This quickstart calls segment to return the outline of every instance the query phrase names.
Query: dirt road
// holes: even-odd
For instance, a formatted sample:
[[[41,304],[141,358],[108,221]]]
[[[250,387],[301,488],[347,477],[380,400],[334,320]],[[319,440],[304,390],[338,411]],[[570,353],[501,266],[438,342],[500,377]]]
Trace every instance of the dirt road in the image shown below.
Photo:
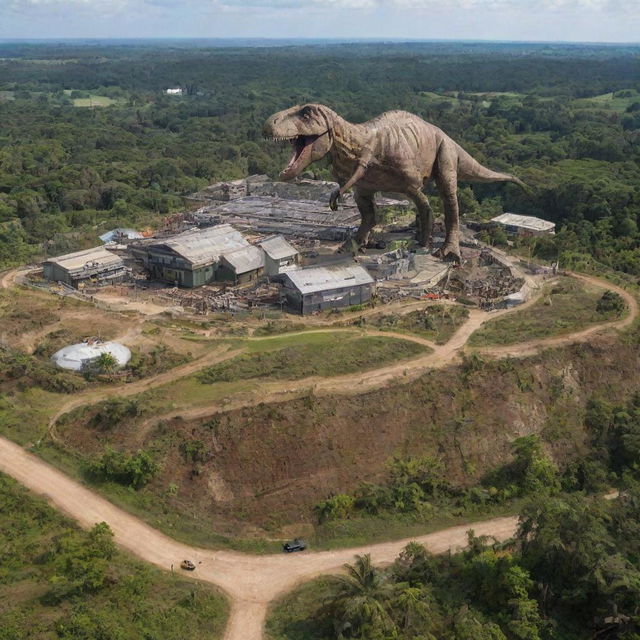
[[[37,493],[47,496],[52,503],[86,527],[105,520],[114,531],[116,542],[142,559],[167,570],[187,557],[197,564],[194,578],[217,585],[229,595],[232,603],[231,613],[224,640],[261,640],[269,601],[300,583],[320,574],[336,572],[357,553],[370,553],[375,563],[390,563],[410,539],[335,551],[283,555],[253,556],[240,553],[193,548],[170,539],[135,517],[112,504],[10,441],[0,437],[0,469]],[[504,310],[490,315],[474,309],[465,323],[445,345],[434,345],[425,340],[400,334],[396,336],[429,344],[434,350],[411,360],[354,375],[281,382],[263,385],[273,399],[282,399],[286,394],[299,393],[310,388],[317,393],[357,393],[384,385],[395,379],[408,380],[418,376],[427,369],[449,364],[462,353],[470,335],[485,322],[504,314],[519,310],[536,302],[534,298],[514,310]],[[491,355],[522,355],[538,349],[589,340],[596,331],[627,328],[638,317],[638,305],[633,296],[609,282],[586,276],[576,276],[594,285],[614,290],[624,298],[629,308],[629,314],[621,320],[605,323],[571,335],[523,343],[506,348],[480,350]],[[67,402],[51,421],[52,426],[59,416],[72,408],[112,396],[139,392],[193,372],[217,360],[231,357],[229,352],[213,351],[206,356],[158,376],[132,384],[84,394]],[[435,553],[462,547],[466,544],[466,531],[472,527],[477,535],[489,535],[501,540],[512,537],[518,523],[512,516],[452,528],[412,539],[422,543]],[[259,398],[239,397],[238,402],[265,402],[262,392]],[[194,409],[193,416],[203,411],[213,413],[221,409],[215,407]],[[226,410],[234,405],[226,403]]]
[[[52,504],[87,528],[98,522],[106,521],[113,531],[117,543],[140,558],[163,569],[177,568],[182,559],[189,558],[198,566],[192,577],[213,584],[224,590],[233,602],[231,614],[224,640],[260,640],[269,601],[300,583],[320,574],[336,572],[357,553],[370,553],[375,563],[390,563],[410,540],[417,540],[436,553],[465,547],[467,530],[472,527],[477,535],[490,535],[502,540],[512,536],[518,523],[511,517],[495,519],[467,526],[454,527],[433,534],[363,547],[326,552],[256,556],[234,552],[193,548],[169,538],[91,491],[10,441],[0,437],[0,470],[8,474],[38,494],[46,496]]]

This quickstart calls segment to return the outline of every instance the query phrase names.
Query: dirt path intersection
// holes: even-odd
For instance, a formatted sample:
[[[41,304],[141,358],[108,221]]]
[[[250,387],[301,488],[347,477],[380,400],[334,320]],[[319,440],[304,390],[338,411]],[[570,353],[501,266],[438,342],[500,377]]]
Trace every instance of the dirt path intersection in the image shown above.
[[[98,495],[5,438],[0,438],[0,469],[40,495],[46,496],[51,503],[86,527],[105,520],[112,529],[117,543],[140,558],[166,570],[177,568],[184,557],[193,560],[197,566],[193,578],[219,586],[231,599],[231,612],[224,638],[228,640],[258,640],[262,638],[269,603],[301,582],[322,574],[337,572],[358,553],[370,553],[375,563],[390,563],[410,540],[418,541],[435,553],[464,547],[467,539],[466,531],[471,527],[477,535],[490,535],[501,541],[512,536],[518,526],[516,517],[504,517],[446,529],[432,534],[389,542],[333,551],[257,556],[235,552],[195,548],[173,540]],[[311,386],[316,393],[359,393],[372,388],[382,386],[395,379],[407,380],[416,377],[427,369],[446,365],[459,356],[471,334],[485,322],[512,310],[489,314],[474,310],[466,322],[445,345],[434,345],[422,339],[433,351],[414,359],[360,374],[277,383],[270,391],[273,400],[282,399],[282,393]],[[589,340],[598,331],[626,328],[638,317],[638,306],[634,297],[619,287],[593,277],[575,276],[589,283],[617,291],[625,300],[630,311],[623,319],[598,325],[571,335],[528,342],[508,347],[482,350],[496,356],[523,355],[542,348]],[[181,375],[185,375],[228,354],[215,352],[184,367],[140,382],[135,391],[145,390]],[[53,418],[52,425],[63,412],[115,393],[115,388],[83,395],[73,399]],[[8,286],[13,278],[6,275],[0,284]],[[417,339],[397,334],[406,339]],[[525,305],[535,303],[534,298]]]

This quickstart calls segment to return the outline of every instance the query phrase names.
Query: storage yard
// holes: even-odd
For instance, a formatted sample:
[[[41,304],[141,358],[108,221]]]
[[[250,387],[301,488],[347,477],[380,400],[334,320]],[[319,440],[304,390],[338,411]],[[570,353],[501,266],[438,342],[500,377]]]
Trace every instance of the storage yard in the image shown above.
[[[341,245],[346,248],[359,223],[359,211],[348,197],[335,213],[328,208],[328,200],[335,183],[310,180],[287,183],[271,182],[264,176],[252,176],[247,179],[212,185],[189,198],[200,205],[196,210],[170,215],[156,235],[118,227],[100,236],[105,245],[46,260],[33,282],[54,292],[133,307],[153,314],[164,308],[174,313],[245,312],[260,309],[306,314],[374,303],[386,303],[404,299],[456,297],[486,309],[518,304],[529,297],[521,268],[470,238],[463,245],[463,265],[444,262],[423,248],[411,248],[411,230],[393,223],[381,227],[375,246],[364,253],[338,252]],[[402,218],[411,209],[407,202],[382,196],[379,205],[390,207]],[[505,223],[519,222],[534,225],[528,217],[505,213]],[[534,219],[538,227],[550,228],[546,221]]]

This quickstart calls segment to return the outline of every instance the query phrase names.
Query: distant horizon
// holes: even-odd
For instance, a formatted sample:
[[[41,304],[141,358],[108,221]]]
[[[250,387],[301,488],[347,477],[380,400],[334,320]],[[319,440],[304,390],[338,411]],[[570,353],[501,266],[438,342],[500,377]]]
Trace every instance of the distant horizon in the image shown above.
[[[57,43],[72,42],[76,43],[109,42],[197,41],[202,42],[263,42],[286,43],[298,42],[302,43],[321,42],[341,44],[360,43],[382,44],[387,43],[462,43],[471,44],[476,43],[485,44],[489,43],[498,44],[546,44],[575,46],[584,45],[619,46],[640,46],[640,40],[634,41],[562,40],[522,40],[470,38],[406,38],[389,36],[371,37],[334,38],[322,37],[281,37],[259,36],[232,36],[226,37],[208,36],[131,36],[127,37],[93,36],[79,36],[65,37],[30,37],[10,38],[0,37],[0,43],[23,43],[42,42]]]
[[[108,39],[263,39],[267,41],[287,40],[370,41],[441,41],[588,44],[637,44],[640,32],[640,2],[636,0],[304,0],[128,0],[3,0],[3,19],[0,25],[0,38],[13,40]]]

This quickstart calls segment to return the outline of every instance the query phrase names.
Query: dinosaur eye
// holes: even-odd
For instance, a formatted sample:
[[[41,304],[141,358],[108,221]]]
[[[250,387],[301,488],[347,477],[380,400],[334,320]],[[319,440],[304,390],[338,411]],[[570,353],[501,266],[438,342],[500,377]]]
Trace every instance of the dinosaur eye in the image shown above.
[[[311,108],[309,107],[304,107],[301,112],[301,116],[304,118],[308,118],[311,116],[312,112]]]

